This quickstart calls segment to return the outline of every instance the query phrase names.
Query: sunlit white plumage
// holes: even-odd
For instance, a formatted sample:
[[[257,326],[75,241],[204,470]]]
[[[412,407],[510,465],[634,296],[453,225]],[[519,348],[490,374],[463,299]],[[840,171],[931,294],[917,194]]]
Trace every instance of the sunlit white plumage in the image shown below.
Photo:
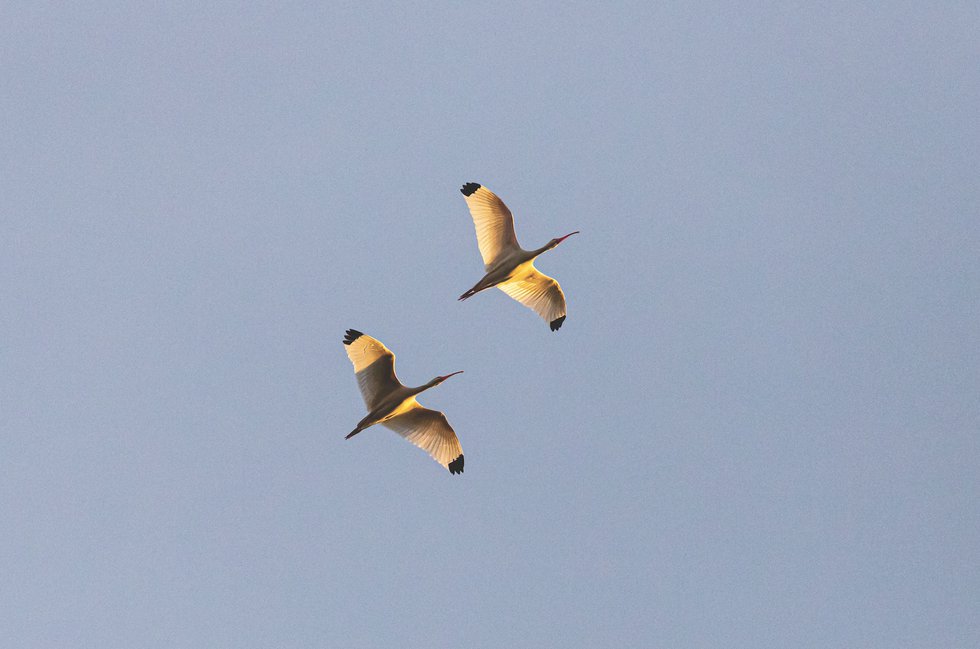
[[[537,270],[532,261],[539,255],[555,247],[576,232],[551,240],[544,247],[534,250],[524,250],[518,244],[514,228],[513,216],[503,201],[488,189],[476,183],[466,183],[461,189],[474,222],[479,250],[484,261],[486,274],[479,282],[458,299],[464,300],[483,290],[496,286],[514,299],[533,310],[549,324],[552,331],[559,330],[566,317],[565,297],[557,281]]]
[[[376,339],[352,329],[347,331],[343,341],[348,355],[353,365],[360,390],[369,412],[346,438],[350,438],[374,424],[380,424],[392,430],[430,454],[432,458],[454,474],[463,473],[464,460],[460,443],[454,431],[443,413],[423,407],[415,399],[416,395],[441,383],[459,372],[437,377],[420,387],[406,387],[398,380],[394,369],[395,356],[386,346]]]

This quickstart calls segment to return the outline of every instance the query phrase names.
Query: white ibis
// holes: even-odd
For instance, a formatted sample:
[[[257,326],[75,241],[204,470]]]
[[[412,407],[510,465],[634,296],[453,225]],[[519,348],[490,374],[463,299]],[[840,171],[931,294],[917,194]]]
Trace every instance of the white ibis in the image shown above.
[[[458,438],[443,413],[423,407],[415,399],[416,395],[443,382],[460,371],[437,377],[420,387],[408,387],[402,384],[396,376],[394,367],[395,355],[379,341],[359,331],[348,329],[343,340],[348,356],[353,364],[360,390],[369,412],[345,438],[349,439],[374,424],[382,424],[429,453],[433,459],[454,474],[463,473],[464,459]]]
[[[477,284],[460,296],[458,300],[464,300],[483,290],[496,286],[513,299],[530,308],[549,323],[552,331],[557,331],[562,325],[566,317],[566,304],[564,295],[557,281],[537,270],[532,261],[541,254],[554,248],[578,231],[551,240],[541,248],[534,250],[523,250],[517,242],[512,214],[503,201],[488,189],[477,183],[470,182],[463,185],[460,191],[464,196],[475,226],[479,249],[485,265],[486,274]]]

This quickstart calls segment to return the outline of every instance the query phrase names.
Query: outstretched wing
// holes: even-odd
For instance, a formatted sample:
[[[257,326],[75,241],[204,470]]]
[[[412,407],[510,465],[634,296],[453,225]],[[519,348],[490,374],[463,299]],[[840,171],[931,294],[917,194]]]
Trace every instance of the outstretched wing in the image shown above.
[[[380,402],[382,398],[400,385],[394,370],[395,355],[379,341],[356,330],[348,329],[343,341],[349,358],[353,364],[358,384],[367,407],[370,411]]]
[[[492,192],[479,184],[470,182],[464,185],[461,189],[474,222],[480,253],[487,267],[505,251],[518,248],[512,214],[505,204]]]
[[[549,323],[552,331],[557,331],[562,325],[565,319],[566,311],[566,304],[564,294],[556,280],[540,272],[532,265],[529,273],[497,285],[505,293],[522,304],[530,308]]]
[[[394,431],[415,445],[428,452],[433,459],[454,474],[463,473],[464,459],[460,443],[454,431],[443,413],[420,406],[416,403],[416,407],[381,424]]]

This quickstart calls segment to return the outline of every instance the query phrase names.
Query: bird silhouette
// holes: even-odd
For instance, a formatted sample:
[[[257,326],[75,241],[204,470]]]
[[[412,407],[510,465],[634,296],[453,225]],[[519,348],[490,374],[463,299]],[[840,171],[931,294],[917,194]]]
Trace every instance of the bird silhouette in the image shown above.
[[[566,303],[564,294],[558,282],[534,268],[533,260],[541,254],[554,248],[578,231],[551,240],[539,249],[525,251],[517,242],[512,214],[503,201],[491,191],[477,183],[470,182],[463,185],[461,189],[474,222],[479,249],[485,265],[486,273],[482,279],[460,296],[459,300],[465,300],[479,292],[495,286],[517,301],[533,310],[549,324],[552,331],[557,331],[566,319]]]

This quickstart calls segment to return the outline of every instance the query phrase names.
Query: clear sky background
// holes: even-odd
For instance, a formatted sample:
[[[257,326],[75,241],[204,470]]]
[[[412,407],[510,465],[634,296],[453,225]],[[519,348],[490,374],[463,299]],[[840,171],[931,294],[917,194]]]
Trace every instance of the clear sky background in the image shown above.
[[[764,3],[424,3],[59,3],[11,0],[0,9],[0,639],[9,647],[564,647],[882,647],[966,648],[980,646],[980,118],[980,10],[975,2],[791,5]],[[412,385],[461,368],[466,372],[425,395],[422,403],[446,412],[466,451],[466,474],[453,477],[421,452],[381,427],[343,440],[365,412],[340,338],[349,326],[372,334],[396,352],[400,379]],[[471,220],[458,187],[469,180],[488,185],[510,205],[527,248],[573,230],[583,231],[537,262],[566,289],[569,316],[559,333],[497,290],[456,302],[483,273]]]

